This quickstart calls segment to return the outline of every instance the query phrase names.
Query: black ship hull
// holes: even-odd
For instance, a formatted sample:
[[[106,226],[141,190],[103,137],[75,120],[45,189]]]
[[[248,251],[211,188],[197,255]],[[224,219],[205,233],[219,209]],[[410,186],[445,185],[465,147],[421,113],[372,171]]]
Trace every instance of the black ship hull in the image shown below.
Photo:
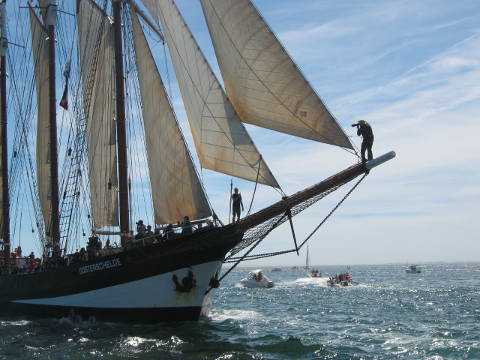
[[[215,282],[215,278],[219,274],[225,254],[242,239],[242,233],[234,232],[232,226],[207,229],[176,239],[126,250],[113,255],[98,257],[90,261],[36,272],[4,275],[0,276],[0,315],[11,317],[60,317],[78,315],[87,318],[92,316],[99,320],[144,323],[167,321],[197,320],[200,316],[208,311],[209,297],[206,292]]]

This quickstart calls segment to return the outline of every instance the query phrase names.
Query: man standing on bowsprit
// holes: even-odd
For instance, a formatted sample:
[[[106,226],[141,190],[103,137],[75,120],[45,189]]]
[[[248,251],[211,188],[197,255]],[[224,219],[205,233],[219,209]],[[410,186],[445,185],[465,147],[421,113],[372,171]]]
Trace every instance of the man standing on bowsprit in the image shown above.
[[[242,211],[244,210],[243,205],[241,194],[239,193],[238,188],[235,188],[233,193],[231,197],[232,203],[233,221],[234,223],[239,221],[240,219],[241,209]],[[237,221],[235,221],[236,216],[237,217]]]
[[[368,151],[368,160],[372,160],[373,158],[372,148],[374,139],[373,131],[370,125],[367,121],[363,120],[359,120],[357,124],[352,124],[352,127],[357,127],[357,135],[362,136],[363,140],[361,146],[361,152],[362,162],[366,163],[365,152]]]

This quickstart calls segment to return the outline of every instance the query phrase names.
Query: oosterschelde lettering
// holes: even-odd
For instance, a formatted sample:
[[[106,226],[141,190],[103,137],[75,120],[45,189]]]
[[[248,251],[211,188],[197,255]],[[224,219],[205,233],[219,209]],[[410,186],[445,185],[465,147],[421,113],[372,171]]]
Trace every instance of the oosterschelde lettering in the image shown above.
[[[79,268],[79,275],[83,275],[87,273],[108,269],[115,267],[118,267],[122,265],[120,260],[119,258],[115,258],[115,259],[110,260],[99,263],[89,265],[85,266]]]

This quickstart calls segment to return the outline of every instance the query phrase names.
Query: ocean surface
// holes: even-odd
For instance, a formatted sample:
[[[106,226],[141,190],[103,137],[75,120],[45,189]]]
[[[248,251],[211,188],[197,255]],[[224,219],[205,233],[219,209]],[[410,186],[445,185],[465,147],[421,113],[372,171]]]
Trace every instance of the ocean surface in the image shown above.
[[[87,320],[60,319],[7,321],[0,319],[0,359],[256,359],[480,359],[480,264],[428,264],[422,266],[423,274],[406,274],[402,265],[350,266],[349,273],[358,284],[350,287],[327,287],[325,278],[308,278],[304,269],[281,268],[281,272],[264,267],[264,273],[276,283],[273,289],[251,289],[240,287],[239,280],[247,275],[249,269],[241,268],[231,273],[215,294],[210,317],[199,322],[137,326],[97,322],[93,319]],[[323,266],[318,268],[326,277],[347,270],[346,266]]]

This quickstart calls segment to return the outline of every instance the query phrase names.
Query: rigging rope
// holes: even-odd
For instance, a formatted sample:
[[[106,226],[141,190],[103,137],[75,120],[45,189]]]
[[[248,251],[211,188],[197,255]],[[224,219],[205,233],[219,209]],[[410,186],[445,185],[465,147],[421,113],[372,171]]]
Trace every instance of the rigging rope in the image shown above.
[[[275,252],[259,254],[248,256],[248,255],[266,236],[261,237],[255,244],[255,245],[248,250],[247,253],[240,257],[227,257],[224,262],[227,263],[235,263],[233,268],[237,266],[241,261],[255,260],[263,258],[276,256],[293,252],[296,252],[304,246],[308,241],[331,216],[339,207],[351,194],[365,178],[368,174],[364,174],[346,194],[336,205],[324,218],[314,230],[309,234],[305,240],[301,242],[297,249],[297,248]],[[271,226],[268,232],[271,232],[286,215],[283,215],[276,223]],[[233,269],[229,269],[228,273]],[[222,275],[222,280],[224,277]]]
[[[247,217],[249,215],[252,207],[255,196],[258,183],[259,176],[260,172],[261,165],[262,155],[260,155],[258,163],[258,169],[256,178],[255,185],[251,200],[249,208],[247,213]]]

